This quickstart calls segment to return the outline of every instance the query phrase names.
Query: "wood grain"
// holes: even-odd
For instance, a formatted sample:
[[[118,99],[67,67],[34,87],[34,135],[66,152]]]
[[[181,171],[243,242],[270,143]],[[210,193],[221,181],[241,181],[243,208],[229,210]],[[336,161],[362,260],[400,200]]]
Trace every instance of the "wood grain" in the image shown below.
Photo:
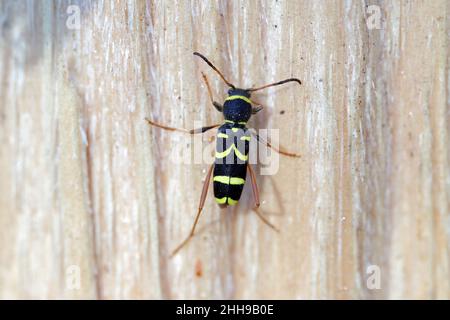
[[[450,299],[450,244],[449,51],[449,1],[187,1],[0,1],[0,241],[0,298],[164,299],[168,298],[361,299],[403,298]],[[186,237],[193,221],[208,164],[177,160],[181,154],[192,160],[196,141],[206,143],[213,133],[197,138],[149,128],[144,117],[181,129],[222,122],[222,116],[211,105],[200,72],[206,72],[217,101],[225,99],[227,88],[210,68],[191,53],[198,50],[212,60],[229,80],[243,88],[298,76],[304,85],[291,84],[262,91],[253,96],[266,107],[248,123],[251,127],[278,129],[281,146],[303,156],[298,160],[280,156],[277,174],[258,176],[263,214],[282,231],[278,234],[263,224],[251,210],[253,201],[250,185],[246,185],[241,203],[237,206],[221,210],[209,195],[195,239],[171,260],[170,252]],[[367,285],[373,266],[380,269],[381,286],[376,290]],[[79,29],[68,26],[70,4],[80,11]],[[367,26],[373,14],[368,5],[380,8],[380,29]],[[79,286],[73,287],[74,272],[79,272]]]

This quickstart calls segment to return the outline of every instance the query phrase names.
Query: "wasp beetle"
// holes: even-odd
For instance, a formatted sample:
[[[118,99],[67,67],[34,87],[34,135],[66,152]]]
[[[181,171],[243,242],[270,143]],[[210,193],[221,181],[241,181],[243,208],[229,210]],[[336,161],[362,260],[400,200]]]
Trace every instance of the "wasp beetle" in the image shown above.
[[[249,172],[255,204],[254,211],[262,221],[273,229],[278,230],[257,210],[260,205],[259,194],[255,173],[248,162],[250,140],[252,134],[256,137],[257,141],[265,143],[268,147],[283,155],[294,157],[300,157],[296,154],[284,151],[274,147],[267,141],[263,141],[258,134],[248,129],[246,125],[250,117],[263,109],[262,105],[251,99],[251,93],[256,91],[290,82],[302,83],[298,78],[291,78],[254,88],[244,89],[238,88],[225,79],[223,75],[208,59],[198,52],[192,53],[199,57],[211,67],[229,87],[228,95],[223,104],[214,101],[211,88],[206,76],[202,71],[202,77],[205,82],[211,102],[218,111],[223,113],[224,123],[190,130],[175,128],[156,123],[150,119],[146,119],[150,125],[166,130],[183,132],[191,134],[200,134],[217,127],[215,160],[208,171],[204,182],[197,214],[189,235],[173,252],[172,256],[185,246],[193,236],[206,199],[210,181],[212,175],[213,179],[214,196],[217,203],[222,207],[236,204],[240,198],[246,178],[247,171]]]

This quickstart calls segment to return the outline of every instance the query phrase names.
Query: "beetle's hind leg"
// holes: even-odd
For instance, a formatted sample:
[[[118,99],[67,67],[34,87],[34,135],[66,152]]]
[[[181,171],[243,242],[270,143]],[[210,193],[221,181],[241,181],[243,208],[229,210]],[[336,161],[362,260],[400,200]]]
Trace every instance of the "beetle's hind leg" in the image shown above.
[[[198,209],[197,214],[190,232],[189,236],[172,252],[171,257],[172,257],[180,251],[189,241],[194,236],[195,230],[201,214],[206,198],[208,191],[211,178],[214,166],[214,164],[213,163],[210,167],[205,179],[205,181],[203,185],[202,192]]]
[[[279,229],[269,222],[259,211],[260,202],[259,195],[259,190],[257,185],[256,178],[255,174],[249,163],[247,166],[250,176],[252,185],[252,189],[255,202],[255,207],[252,209],[263,222],[275,231],[279,233]]]

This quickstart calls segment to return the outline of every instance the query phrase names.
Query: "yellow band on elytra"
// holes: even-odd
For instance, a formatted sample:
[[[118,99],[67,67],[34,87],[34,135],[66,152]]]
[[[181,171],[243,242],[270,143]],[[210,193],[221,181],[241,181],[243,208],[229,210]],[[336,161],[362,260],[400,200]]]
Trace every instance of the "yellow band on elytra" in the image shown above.
[[[219,198],[216,197],[215,199],[218,204],[225,204],[226,200],[227,202],[227,197]]]
[[[245,180],[241,178],[237,177],[231,177],[230,180],[230,184],[233,185],[241,185],[245,183]]]
[[[224,158],[230,154],[231,150],[233,150],[233,147],[232,147],[234,144],[227,149],[225,151],[219,152],[216,151],[215,156],[215,157],[221,159],[219,158]]]
[[[235,154],[239,159],[243,161],[247,161],[248,159],[248,155],[243,154],[238,150],[234,144],[232,144],[232,148],[234,149]]]
[[[239,159],[243,161],[247,161],[248,159],[248,155],[242,154],[233,143],[229,148],[224,151],[220,152],[217,152],[216,150],[215,157],[218,158],[224,158],[230,154],[231,150],[233,150],[235,154]]]
[[[220,176],[214,176],[213,181],[218,182],[225,184],[236,185],[241,185],[245,183],[245,180],[239,177]]]
[[[213,181],[219,182],[225,184],[230,184],[230,177],[228,176],[214,176]]]

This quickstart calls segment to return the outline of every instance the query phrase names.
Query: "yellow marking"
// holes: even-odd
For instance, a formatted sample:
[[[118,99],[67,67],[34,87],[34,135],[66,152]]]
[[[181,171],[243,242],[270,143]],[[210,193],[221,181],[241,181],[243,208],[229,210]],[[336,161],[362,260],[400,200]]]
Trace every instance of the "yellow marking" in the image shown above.
[[[248,98],[244,96],[238,95],[232,95],[234,96],[230,96],[225,99],[225,101],[229,101],[239,99],[243,100],[248,103],[251,104],[252,104],[251,100]]]
[[[231,177],[230,180],[230,184],[233,185],[241,185],[245,183],[245,180],[241,178],[235,177]]]
[[[224,151],[221,152],[217,152],[216,150],[215,157],[218,158],[223,158],[229,155],[232,149],[234,150],[234,152],[239,159],[243,161],[247,161],[248,159],[248,155],[245,155],[241,153],[233,143],[229,148]]]
[[[219,133],[218,136],[218,138],[228,138],[229,136],[228,135],[223,133]]]
[[[243,136],[239,139],[241,140],[250,141],[250,136]]]
[[[222,197],[224,198],[215,198],[216,202],[219,204],[224,204],[226,203],[227,197]]]
[[[240,160],[247,161],[248,159],[248,155],[245,155],[240,152],[233,143],[232,146],[236,155]]]
[[[227,156],[231,151],[233,146],[234,146],[234,144],[229,148],[222,152],[217,152],[216,150],[215,157],[218,158],[223,158]]]
[[[219,182],[225,184],[230,184],[230,177],[228,176],[214,176],[213,181]]]
[[[228,204],[230,205],[234,205],[238,203],[238,201],[236,200],[234,200],[230,198],[228,198]]]
[[[225,123],[232,123],[232,124],[236,123],[236,122],[230,120],[224,120]],[[248,123],[244,121],[240,121],[242,122],[237,122],[238,124],[242,125],[246,125]]]
[[[233,127],[232,130],[234,132],[238,132],[239,130],[239,128],[237,128]]]
[[[237,177],[221,176],[214,176],[213,181],[219,182],[225,184],[237,185],[241,185],[245,183],[245,180],[241,178]]]

